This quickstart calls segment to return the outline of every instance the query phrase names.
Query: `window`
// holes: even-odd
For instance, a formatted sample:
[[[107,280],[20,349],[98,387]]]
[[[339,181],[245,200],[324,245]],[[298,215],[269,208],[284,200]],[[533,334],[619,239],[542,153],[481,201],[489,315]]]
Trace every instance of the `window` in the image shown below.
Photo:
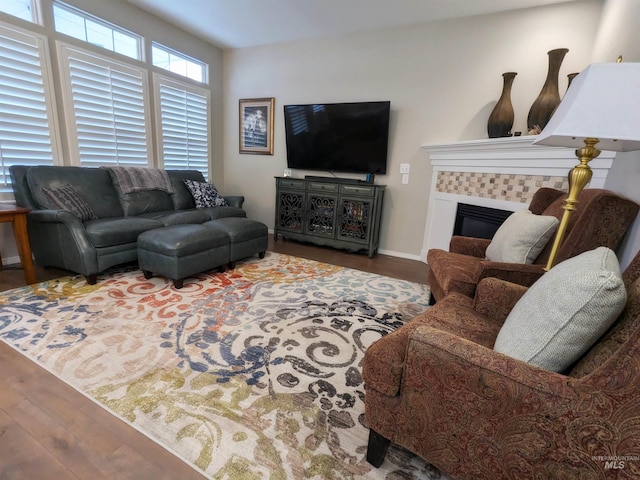
[[[206,69],[207,65],[204,63],[172,50],[153,41],[152,46],[152,64],[155,66],[202,83],[207,83]]]
[[[4,12],[27,21],[33,22],[37,22],[35,0],[0,0],[0,11]]]
[[[54,110],[50,87],[50,77],[45,55],[46,41],[43,37],[27,32],[0,25],[0,192],[11,192],[10,179],[8,168],[12,165],[39,164],[54,165],[59,145],[52,115]]]
[[[73,164],[95,167],[103,165],[150,166],[148,95],[147,77],[144,70],[116,62],[109,59],[76,49],[67,45],[61,45],[59,49],[64,71],[63,83],[66,95],[65,108],[67,116],[73,119],[68,130]]]
[[[141,60],[141,37],[100,19],[94,17],[82,11],[56,1],[53,6],[55,27],[56,31],[78,39],[137,60]]]
[[[173,81],[158,75],[154,76],[156,88],[156,101],[158,117],[159,146],[158,150],[161,154],[164,168],[171,169],[194,169],[199,170],[208,178],[209,142],[209,90]]]
[[[109,165],[160,167],[176,169],[198,169],[207,177],[211,158],[211,89],[207,86],[209,65],[157,43],[150,44],[151,58],[144,59],[143,37],[59,0],[45,0],[53,15],[44,15],[44,24],[28,26],[24,20],[36,23],[41,0],[0,0],[0,14],[8,23],[0,23],[0,192],[11,192],[8,167],[15,164],[76,165],[90,167]],[[66,137],[62,143],[58,128],[60,122],[64,123]],[[57,56],[47,50],[52,40],[56,42]],[[58,74],[59,90],[54,88],[53,73]]]

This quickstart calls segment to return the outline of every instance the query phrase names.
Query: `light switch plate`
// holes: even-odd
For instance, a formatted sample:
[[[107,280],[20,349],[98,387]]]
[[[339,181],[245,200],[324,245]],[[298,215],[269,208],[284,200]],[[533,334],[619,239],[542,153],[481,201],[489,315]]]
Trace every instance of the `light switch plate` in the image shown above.
[[[408,184],[409,182],[409,175],[407,174],[403,174],[402,177],[402,184]]]
[[[400,166],[400,173],[405,174],[411,173],[410,172],[410,164],[406,163],[401,163]]]

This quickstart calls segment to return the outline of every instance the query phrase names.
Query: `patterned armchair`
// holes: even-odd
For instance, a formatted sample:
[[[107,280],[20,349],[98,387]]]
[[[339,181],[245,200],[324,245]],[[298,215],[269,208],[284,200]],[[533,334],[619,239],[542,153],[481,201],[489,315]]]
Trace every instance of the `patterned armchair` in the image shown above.
[[[459,236],[453,236],[450,242],[449,251],[438,249],[430,249],[427,254],[427,262],[429,266],[428,283],[431,289],[431,305],[448,294],[456,291],[472,298],[479,280],[488,277],[494,277],[526,286],[532,285],[544,272],[544,267],[549,257],[553,241],[549,242],[532,264],[525,264],[494,262],[485,259],[485,252],[491,240]],[[578,208],[572,215],[564,241],[558,252],[556,263],[600,246],[606,246],[615,251],[635,218],[639,208],[637,204],[610,191],[601,189],[584,189],[580,195]],[[534,214],[549,215],[561,218],[566,195],[563,191],[547,188],[537,190],[528,209]]]
[[[367,460],[377,467],[383,462],[389,442],[394,442],[421,456],[453,479],[571,479],[640,478],[640,252],[623,274],[627,297],[626,307],[610,329],[565,373],[550,372],[491,350],[507,314],[528,288],[493,278],[485,278],[480,282],[474,299],[458,293],[450,295],[396,331],[380,339],[368,349],[364,358],[363,372],[366,388],[364,421],[370,430]]]

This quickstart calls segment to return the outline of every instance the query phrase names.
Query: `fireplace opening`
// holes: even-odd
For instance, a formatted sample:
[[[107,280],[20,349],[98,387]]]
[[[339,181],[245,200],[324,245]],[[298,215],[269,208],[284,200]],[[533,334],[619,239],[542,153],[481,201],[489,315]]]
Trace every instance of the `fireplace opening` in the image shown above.
[[[504,220],[512,214],[512,211],[491,208],[474,205],[459,203],[457,207],[456,217],[453,234],[457,235],[488,239],[491,239]]]

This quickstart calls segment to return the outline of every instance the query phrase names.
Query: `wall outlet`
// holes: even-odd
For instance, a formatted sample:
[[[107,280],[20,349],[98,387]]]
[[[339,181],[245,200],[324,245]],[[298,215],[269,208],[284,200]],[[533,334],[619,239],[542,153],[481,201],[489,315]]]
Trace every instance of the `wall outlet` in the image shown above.
[[[402,177],[402,184],[408,184],[409,182],[409,175],[407,174],[403,174]]]
[[[400,173],[405,174],[411,173],[410,172],[410,164],[406,163],[401,163],[400,166]]]

